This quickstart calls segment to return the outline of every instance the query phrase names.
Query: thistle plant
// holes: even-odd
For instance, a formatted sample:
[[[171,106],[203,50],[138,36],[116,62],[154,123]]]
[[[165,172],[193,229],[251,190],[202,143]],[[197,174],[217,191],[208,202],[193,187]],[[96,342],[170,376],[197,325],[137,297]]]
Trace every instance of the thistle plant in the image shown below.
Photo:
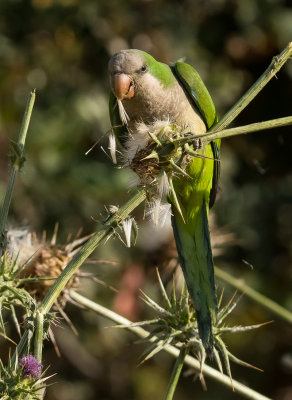
[[[142,364],[164,349],[168,344],[177,347],[185,355],[190,354],[199,360],[200,366],[200,377],[203,381],[203,370],[206,359],[206,352],[199,335],[198,327],[195,310],[190,300],[188,292],[184,284],[178,297],[176,293],[175,283],[174,281],[170,297],[168,294],[157,269],[157,273],[161,294],[164,303],[163,307],[142,291],[141,299],[156,312],[157,318],[129,324],[133,327],[148,326],[152,328],[147,338],[140,340],[149,344],[141,356]],[[239,359],[228,350],[222,336],[227,333],[231,334],[253,330],[265,325],[265,323],[249,326],[228,326],[225,321],[235,308],[238,302],[236,298],[236,294],[230,299],[226,305],[222,306],[223,296],[223,290],[218,303],[219,309],[217,319],[214,328],[214,342],[213,357],[220,372],[223,374],[223,364],[232,384],[232,377],[231,373],[230,360],[243,366],[261,370]],[[130,325],[116,325],[115,327],[128,329]]]
[[[0,216],[0,334],[7,339],[2,309],[8,310],[20,335],[23,324],[24,331],[11,358],[5,367],[0,361],[0,394],[2,399],[43,399],[44,373],[39,376],[43,363],[42,349],[44,339],[49,336],[50,328],[56,321],[56,310],[62,314],[62,306],[70,299],[97,312],[135,332],[150,343],[142,357],[144,362],[162,350],[169,352],[177,358],[171,378],[166,398],[172,400],[177,382],[184,363],[193,367],[203,374],[210,376],[249,398],[263,400],[267,398],[234,380],[231,382],[230,360],[245,366],[251,366],[236,358],[227,348],[222,338],[225,333],[235,333],[257,328],[262,325],[242,327],[225,325],[226,320],[236,305],[235,297],[222,307],[222,295],[219,304],[219,311],[214,326],[214,357],[218,370],[206,365],[205,350],[198,333],[198,323],[185,287],[177,298],[175,287],[169,297],[159,276],[159,283],[164,304],[160,305],[142,292],[143,299],[158,314],[154,320],[143,321],[133,324],[100,305],[85,298],[76,292],[78,269],[99,245],[114,235],[121,237],[121,230],[125,236],[124,241],[128,247],[135,241],[136,227],[131,212],[146,199],[152,204],[153,220],[157,219],[166,195],[170,194],[175,199],[172,183],[173,177],[186,174],[185,167],[188,163],[189,157],[200,157],[195,149],[214,139],[291,124],[292,117],[230,129],[225,129],[292,55],[291,43],[271,64],[262,76],[228,113],[206,133],[195,137],[168,124],[149,130],[149,138],[143,153],[135,151],[132,158],[129,158],[131,168],[135,170],[140,178],[140,187],[126,204],[120,207],[110,208],[108,217],[92,236],[71,243],[71,247],[61,247],[54,242],[45,243],[37,242],[37,249],[27,258],[21,260],[21,251],[11,251],[7,234],[7,217],[16,175],[24,162],[24,144],[35,96],[34,91],[30,96],[20,132],[18,143],[13,146],[14,151],[11,160],[11,173]],[[18,321],[16,307],[25,317],[24,324]],[[152,327],[151,333],[142,329],[143,324]],[[112,140],[110,147],[111,154],[115,152],[115,145]],[[281,314],[275,306],[272,311]],[[223,374],[223,366],[227,372],[228,376]],[[194,148],[190,152],[190,144]],[[285,314],[291,317],[291,312]]]
[[[33,355],[28,355],[21,358],[19,362],[13,363],[9,360],[6,368],[0,359],[0,392],[2,400],[40,400],[40,393],[45,389],[45,381],[51,377],[44,378],[42,371],[42,365]]]

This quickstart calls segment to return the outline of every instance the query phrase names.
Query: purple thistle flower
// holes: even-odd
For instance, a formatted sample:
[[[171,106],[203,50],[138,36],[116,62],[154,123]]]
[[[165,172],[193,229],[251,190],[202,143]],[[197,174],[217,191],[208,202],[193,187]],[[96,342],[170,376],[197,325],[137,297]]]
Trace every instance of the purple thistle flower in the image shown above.
[[[19,366],[22,367],[22,376],[30,378],[36,378],[40,376],[42,371],[42,365],[34,356],[30,355],[26,355],[21,358],[19,362]]]

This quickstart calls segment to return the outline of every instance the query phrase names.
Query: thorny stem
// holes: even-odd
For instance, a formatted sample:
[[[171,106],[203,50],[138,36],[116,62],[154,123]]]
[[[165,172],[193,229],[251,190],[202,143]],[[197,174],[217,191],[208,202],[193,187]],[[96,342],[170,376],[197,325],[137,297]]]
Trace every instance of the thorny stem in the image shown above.
[[[75,254],[75,255],[56,280],[55,282],[47,293],[40,306],[39,311],[44,314],[48,312],[67,283],[75,272],[104,239],[110,237],[113,233],[113,229],[133,211],[138,205],[144,201],[146,197],[146,193],[144,190],[140,190],[123,206],[112,216],[108,220],[104,222],[103,226],[97,230],[95,234],[83,245],[79,252]]]
[[[215,125],[211,128],[209,132],[216,132],[220,130],[225,129],[243,110],[256,96],[264,87],[276,74],[282,67],[288,59],[292,57],[292,42],[290,42],[284,50],[277,56],[275,56],[269,66],[260,77],[252,86],[239,100],[223,118]]]
[[[42,313],[40,313],[37,309],[36,316],[36,320],[34,338],[34,355],[37,360],[41,362],[42,360],[42,355],[43,337],[44,332],[43,328],[44,322],[44,317]]]
[[[281,127],[289,125],[292,125],[292,116],[287,116],[289,117],[285,117],[266,121],[237,127],[228,129],[225,129],[214,132],[211,130],[205,133],[196,135],[190,135],[186,137],[173,140],[174,143],[191,143],[195,139],[203,139],[203,141],[208,141],[208,142],[213,140],[226,138],[228,137],[257,132],[259,131]]]
[[[20,169],[23,162],[23,154],[27,132],[33,108],[35,100],[35,91],[32,91],[28,99],[22,123],[19,134],[17,145],[16,144],[18,153],[16,162],[12,163],[10,175],[4,199],[0,214],[0,261],[6,247],[6,232],[5,232],[8,214],[12,196],[15,180],[17,174]]]
[[[44,315],[49,311],[59,295],[75,272],[104,239],[109,238],[117,224],[127,217],[139,204],[143,202],[146,197],[146,193],[144,190],[140,190],[123,206],[112,216],[108,220],[104,222],[103,227],[97,230],[95,234],[83,245],[79,252],[75,254],[75,255],[56,280],[46,295],[39,307],[38,312]],[[26,348],[26,343],[28,339],[28,335],[26,330],[17,346],[16,350],[12,357],[12,362],[15,362],[16,358],[16,351],[18,356],[22,355]]]
[[[183,367],[185,358],[187,353],[187,351],[186,347],[182,347],[179,352],[179,355],[176,360],[174,365],[170,379],[170,380],[166,395],[165,400],[172,400],[174,395],[181,372]]]
[[[274,313],[284,319],[290,323],[292,323],[292,313],[288,310],[283,307],[272,300],[253,289],[247,285],[245,283],[241,278],[236,278],[231,275],[225,271],[215,266],[215,275],[220,279],[226,282],[236,288],[241,290],[244,294]]]
[[[234,391],[246,398],[256,400],[272,400],[257,392],[235,380],[231,384],[230,377],[211,367],[205,364],[201,366],[200,362],[191,356],[186,355],[185,360],[185,364],[204,374],[206,376],[212,378],[227,387],[236,390]],[[149,337],[149,332],[140,327],[135,327],[131,326],[132,322],[110,310],[88,299],[75,291],[71,289],[70,294],[71,298],[80,304],[94,311],[119,325],[127,326],[128,329],[143,339]],[[166,345],[163,350],[175,357],[179,357],[180,350],[174,346]],[[151,342],[155,341],[157,338],[152,336],[149,340]]]

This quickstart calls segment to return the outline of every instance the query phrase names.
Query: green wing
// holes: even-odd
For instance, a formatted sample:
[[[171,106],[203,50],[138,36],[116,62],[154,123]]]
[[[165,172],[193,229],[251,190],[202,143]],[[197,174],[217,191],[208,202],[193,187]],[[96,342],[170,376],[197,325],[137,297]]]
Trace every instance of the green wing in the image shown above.
[[[190,65],[186,63],[181,62],[177,62],[174,67],[175,74],[192,100],[198,108],[205,122],[208,129],[215,123],[217,119],[215,107],[213,103],[212,99],[198,72]]]
[[[122,122],[120,116],[116,97],[114,95],[111,91],[110,93],[109,104],[109,112],[112,128],[114,133],[116,137],[117,142],[123,147],[125,142],[126,141],[128,136],[128,132],[127,128]]]
[[[198,72],[189,64],[181,62],[177,62],[173,68],[174,74],[183,87],[191,102],[197,107],[201,114],[207,127],[207,130],[211,128],[218,120],[214,104],[211,97]],[[215,201],[217,190],[220,174],[220,162],[218,161],[214,161],[214,165],[212,187],[210,197],[209,207],[212,207]],[[219,160],[220,158],[220,140],[216,140],[211,142],[214,159]]]

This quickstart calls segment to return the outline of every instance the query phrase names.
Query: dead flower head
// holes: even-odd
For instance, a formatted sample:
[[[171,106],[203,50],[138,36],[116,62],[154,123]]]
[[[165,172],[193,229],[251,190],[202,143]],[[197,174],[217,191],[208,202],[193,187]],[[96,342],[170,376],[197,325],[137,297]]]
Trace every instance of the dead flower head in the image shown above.
[[[19,265],[23,265],[19,278],[23,282],[22,287],[26,289],[33,298],[38,302],[42,301],[46,294],[57,278],[72,258],[75,253],[79,250],[79,246],[88,239],[88,237],[78,238],[69,242],[65,245],[56,243],[58,225],[56,225],[52,239],[48,242],[44,236],[40,241],[35,233],[31,233],[27,229],[17,230],[12,230],[8,232],[8,252],[12,255],[19,254],[18,261]],[[68,299],[68,291],[69,289],[78,287],[79,283],[78,273],[76,273],[69,281],[57,300],[57,308],[64,308]]]

